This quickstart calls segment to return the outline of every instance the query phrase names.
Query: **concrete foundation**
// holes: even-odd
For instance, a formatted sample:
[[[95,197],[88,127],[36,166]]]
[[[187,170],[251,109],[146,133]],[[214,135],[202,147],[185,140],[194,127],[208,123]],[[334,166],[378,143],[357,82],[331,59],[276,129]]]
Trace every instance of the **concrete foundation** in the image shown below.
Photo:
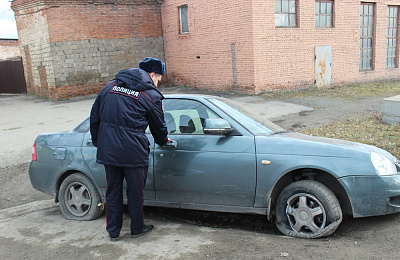
[[[400,94],[396,96],[390,97],[383,100],[382,111],[383,116],[382,121],[384,123],[398,125],[396,124],[400,124]]]

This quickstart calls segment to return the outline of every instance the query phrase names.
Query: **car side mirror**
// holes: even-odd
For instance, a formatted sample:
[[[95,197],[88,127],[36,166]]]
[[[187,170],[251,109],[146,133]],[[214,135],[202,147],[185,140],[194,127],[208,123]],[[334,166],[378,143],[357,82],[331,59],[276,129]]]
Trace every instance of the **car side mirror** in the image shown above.
[[[214,135],[228,135],[233,132],[234,128],[232,128],[230,124],[224,119],[220,118],[209,118],[211,119],[206,119],[204,123],[204,128],[203,130],[205,134]]]

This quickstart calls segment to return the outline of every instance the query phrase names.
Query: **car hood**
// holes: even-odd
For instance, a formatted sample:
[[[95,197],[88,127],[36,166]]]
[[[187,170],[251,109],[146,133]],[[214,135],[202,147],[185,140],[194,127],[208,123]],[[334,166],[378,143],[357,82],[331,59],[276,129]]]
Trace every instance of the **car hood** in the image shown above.
[[[277,154],[311,156],[334,157],[341,157],[345,158],[354,157],[358,157],[367,155],[369,156],[371,152],[377,152],[385,156],[394,161],[394,156],[382,149],[369,145],[353,142],[329,138],[311,136],[293,132],[286,132],[284,133],[278,133],[270,135],[265,138],[257,138],[257,151],[263,153],[268,153],[272,152]]]

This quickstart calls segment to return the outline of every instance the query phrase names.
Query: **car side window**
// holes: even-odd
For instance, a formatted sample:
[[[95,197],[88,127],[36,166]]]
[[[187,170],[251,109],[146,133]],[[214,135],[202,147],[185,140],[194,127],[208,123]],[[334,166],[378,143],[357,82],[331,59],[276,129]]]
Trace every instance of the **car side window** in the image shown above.
[[[74,129],[75,132],[84,133],[88,132],[90,127],[90,121],[88,117],[86,120],[85,120],[79,125]]]
[[[164,116],[169,134],[204,134],[203,127],[204,129],[204,121],[209,118],[219,118],[219,116],[203,104],[197,101],[184,99],[168,99],[164,101]]]

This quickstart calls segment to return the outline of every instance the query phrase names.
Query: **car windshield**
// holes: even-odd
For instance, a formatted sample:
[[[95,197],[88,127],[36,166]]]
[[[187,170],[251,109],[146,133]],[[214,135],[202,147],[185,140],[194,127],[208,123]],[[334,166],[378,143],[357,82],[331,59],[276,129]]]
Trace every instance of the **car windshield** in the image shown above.
[[[223,111],[237,120],[240,124],[251,132],[255,135],[260,135],[271,134],[279,132],[286,131],[284,129],[268,120],[262,118],[255,113],[246,109],[246,108],[239,104],[231,100],[227,99],[212,98],[208,100],[213,103],[223,110]]]

